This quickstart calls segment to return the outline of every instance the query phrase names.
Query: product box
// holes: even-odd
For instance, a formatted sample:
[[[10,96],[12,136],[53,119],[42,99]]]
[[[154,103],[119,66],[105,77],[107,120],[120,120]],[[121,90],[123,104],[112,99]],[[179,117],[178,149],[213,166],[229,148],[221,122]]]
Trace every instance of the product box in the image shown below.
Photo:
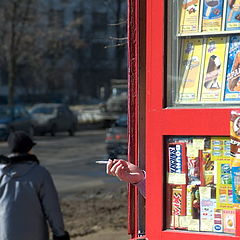
[[[214,161],[211,160],[211,155],[210,151],[203,151],[202,156],[203,165],[203,169],[204,183],[202,184],[207,185],[214,184]]]
[[[180,216],[185,216],[186,214],[186,196],[183,195],[185,194],[182,188],[179,188],[175,187],[177,188],[172,188],[172,192],[171,199],[172,202],[171,207],[171,219],[172,217],[171,226],[173,228],[179,228],[180,226]]]
[[[199,16],[200,4],[200,0],[184,0],[180,2],[182,2],[180,18],[179,33],[190,33],[197,32],[199,29]]]
[[[233,198],[233,203],[235,203],[240,204],[240,167],[232,167],[232,182]]]
[[[201,184],[200,173],[200,164],[199,157],[187,157],[188,167],[188,184],[191,185],[199,185]]]
[[[179,78],[180,82],[178,102],[181,103],[189,103],[198,101],[198,96],[200,76],[201,71],[203,48],[204,44],[203,43],[203,39],[201,38],[192,38],[190,39],[188,38],[183,40],[182,46],[180,68],[180,74]]]
[[[182,173],[186,173],[187,168],[186,163],[186,143],[169,143],[168,148],[168,172],[171,173],[176,173],[180,174]]]
[[[222,210],[218,209],[215,209],[214,212],[214,219],[213,232],[223,232],[223,221]]]
[[[191,217],[193,219],[199,219],[200,205],[200,200],[199,187],[194,185],[187,185],[187,189],[186,206],[186,215]]]
[[[172,191],[172,215],[181,215],[182,213],[182,189],[178,188],[173,188]]]
[[[227,9],[226,14],[225,27],[226,25],[225,29],[230,31],[235,30],[240,30],[240,0],[227,0]]]
[[[213,231],[214,223],[214,210],[216,207],[216,199],[204,199],[200,198],[200,231],[208,231],[212,232]]]
[[[230,147],[231,151],[231,166],[234,167],[240,167],[240,111],[238,110],[233,110],[231,111],[230,122],[230,133],[231,143]]]
[[[218,37],[210,38],[212,37],[208,38],[207,39],[205,51],[205,56],[204,65],[203,78],[201,86],[200,101],[203,102],[220,102],[222,101],[222,97],[224,82],[224,76],[225,68],[224,70],[225,63],[224,65],[226,51],[225,53],[226,45],[226,37]]]
[[[240,101],[240,36],[234,35],[230,37],[229,42],[229,46],[227,58],[226,81],[225,84],[224,98],[224,101]]]
[[[203,0],[202,22],[202,31],[221,31],[223,16],[223,0]]]
[[[217,163],[217,178],[216,193],[216,197],[217,209],[232,209],[233,207],[233,201],[232,182],[232,176],[230,164],[230,161],[220,161],[218,162]]]
[[[211,137],[211,160],[214,161],[229,161],[230,159],[230,147],[231,149],[230,138],[228,137]]]
[[[223,224],[224,232],[227,233],[235,233],[236,225],[236,211],[234,210],[224,210],[222,211],[223,215]]]

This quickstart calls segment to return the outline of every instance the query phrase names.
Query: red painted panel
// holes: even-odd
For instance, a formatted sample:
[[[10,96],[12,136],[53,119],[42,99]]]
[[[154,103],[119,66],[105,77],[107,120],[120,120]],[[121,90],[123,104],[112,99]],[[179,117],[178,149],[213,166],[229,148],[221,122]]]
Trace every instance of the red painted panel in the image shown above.
[[[195,136],[202,135],[224,135],[229,136],[230,132],[230,109],[165,109],[156,114],[156,119],[159,115],[158,127],[160,134],[167,135],[197,135]]]
[[[160,240],[163,226],[163,211],[164,207],[163,202],[163,190],[162,186],[163,180],[163,168],[162,163],[163,155],[162,151],[163,139],[160,135],[159,128],[160,110],[163,105],[163,92],[164,54],[163,50],[164,44],[164,1],[154,0],[147,0],[147,23],[146,70],[146,146],[146,165],[147,175],[146,198],[146,234],[148,239],[156,239]]]
[[[181,237],[182,239],[187,240],[207,240],[205,239],[212,240],[210,239],[219,240],[232,240],[237,238],[234,236],[223,234],[222,235],[218,234],[211,233],[197,232],[193,232],[175,231],[163,231],[162,234],[162,239],[167,240],[175,240]]]

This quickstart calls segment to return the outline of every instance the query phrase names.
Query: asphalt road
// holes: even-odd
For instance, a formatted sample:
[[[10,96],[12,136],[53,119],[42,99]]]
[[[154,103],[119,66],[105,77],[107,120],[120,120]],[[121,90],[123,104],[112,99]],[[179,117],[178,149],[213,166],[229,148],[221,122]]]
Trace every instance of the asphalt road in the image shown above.
[[[105,165],[99,165],[94,162],[97,160],[105,160],[107,157],[104,140],[105,134],[105,130],[82,130],[76,133],[76,136],[70,137],[64,133],[58,133],[55,137],[47,136],[49,135],[36,137],[34,139],[37,143],[32,152],[37,155],[42,165],[48,169],[52,175],[58,191],[60,195],[65,195],[77,193],[89,189],[113,190],[117,188],[125,185],[125,183],[121,182],[117,179],[115,177],[109,176],[105,173]],[[8,151],[6,142],[0,142],[0,154],[6,154]]]

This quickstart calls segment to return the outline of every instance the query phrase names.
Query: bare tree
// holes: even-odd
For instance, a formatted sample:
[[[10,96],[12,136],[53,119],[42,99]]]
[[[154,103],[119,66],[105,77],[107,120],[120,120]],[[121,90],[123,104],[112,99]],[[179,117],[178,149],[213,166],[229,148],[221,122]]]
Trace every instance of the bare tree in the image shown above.
[[[115,0],[113,5],[113,1],[109,0],[105,0],[105,3],[111,13],[112,19],[110,23],[109,24],[115,31],[114,30],[115,34],[114,36],[109,36],[110,40],[111,40],[112,44],[106,47],[115,47],[116,65],[116,73],[117,77],[121,77],[123,75],[122,72],[122,65],[127,45],[127,30],[126,32],[127,24],[127,11],[126,7],[127,5],[127,1],[125,0]]]
[[[38,0],[1,0],[0,3],[0,64],[7,67],[8,85],[8,104],[13,106],[14,100],[16,83],[20,78],[23,87],[28,94],[30,88],[51,90],[62,85],[64,73],[74,66],[73,64],[65,58],[67,52],[82,46],[83,44],[79,38],[79,34],[76,29],[80,22],[73,22],[65,26],[59,26],[53,21],[53,25],[49,25],[49,9],[47,5],[44,5],[44,1]],[[31,75],[28,78],[18,77],[23,74],[24,71]]]

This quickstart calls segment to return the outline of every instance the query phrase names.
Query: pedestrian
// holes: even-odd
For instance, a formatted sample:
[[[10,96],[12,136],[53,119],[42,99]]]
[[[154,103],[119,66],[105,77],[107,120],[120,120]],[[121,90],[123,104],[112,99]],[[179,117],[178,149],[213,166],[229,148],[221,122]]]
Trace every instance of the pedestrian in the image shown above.
[[[33,154],[31,152],[32,147],[36,144],[24,131],[17,131],[10,134],[8,138],[8,144],[11,154],[7,156],[1,156],[0,159],[0,240],[49,240],[48,223],[52,231],[53,240],[70,240],[69,234],[64,230],[64,226],[62,214],[60,208],[57,192],[51,176],[47,169],[40,165],[38,158]]]
[[[130,183],[138,187],[139,190],[143,197],[145,197],[145,186],[146,172],[142,170],[137,166],[131,163],[121,159],[115,159],[113,160],[109,159],[107,164],[106,169],[107,174],[118,177],[121,181],[126,181],[124,182]]]

